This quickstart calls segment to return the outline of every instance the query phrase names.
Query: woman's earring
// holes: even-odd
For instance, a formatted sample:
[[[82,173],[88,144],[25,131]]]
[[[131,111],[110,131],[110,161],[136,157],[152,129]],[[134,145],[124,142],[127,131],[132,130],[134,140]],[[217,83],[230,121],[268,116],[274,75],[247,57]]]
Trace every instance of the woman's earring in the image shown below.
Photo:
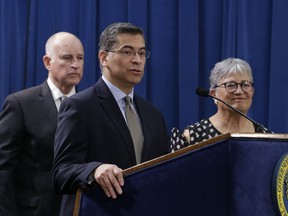
[[[217,105],[218,101],[219,100],[213,99],[215,104]]]

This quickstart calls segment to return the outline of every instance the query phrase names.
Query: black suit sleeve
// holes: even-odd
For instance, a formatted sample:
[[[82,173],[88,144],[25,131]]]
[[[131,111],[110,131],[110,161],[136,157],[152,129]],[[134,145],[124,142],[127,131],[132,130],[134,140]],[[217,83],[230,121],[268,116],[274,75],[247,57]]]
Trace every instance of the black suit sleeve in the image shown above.
[[[8,96],[4,103],[2,112],[0,114],[0,212],[7,216],[10,215],[16,215],[17,209],[15,194],[15,175],[17,166],[19,162],[20,153],[22,149],[21,143],[23,143],[22,136],[24,134],[23,127],[23,118],[21,110],[19,105],[14,97],[15,96]]]
[[[84,133],[87,131],[87,123],[83,122],[83,118],[79,109],[74,102],[66,98],[62,103],[59,111],[58,120],[58,126],[56,131],[54,149],[54,158],[53,171],[52,169],[54,187],[58,192],[66,194],[73,194],[80,188],[84,189],[90,186],[93,181],[90,177],[92,172],[102,163],[98,162],[87,162],[88,146],[88,141]]]

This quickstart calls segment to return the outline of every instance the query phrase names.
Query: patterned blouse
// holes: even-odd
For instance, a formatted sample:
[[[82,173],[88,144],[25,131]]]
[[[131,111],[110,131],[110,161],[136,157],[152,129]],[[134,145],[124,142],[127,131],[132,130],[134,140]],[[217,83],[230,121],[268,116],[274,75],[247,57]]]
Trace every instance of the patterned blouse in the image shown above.
[[[170,148],[171,152],[173,152],[180,149],[188,146],[189,145],[197,144],[198,143],[212,138],[222,134],[222,133],[218,131],[210,121],[209,119],[204,119],[199,122],[198,122],[193,125],[189,125],[185,128],[189,130],[190,138],[190,142],[189,144],[186,138],[177,128],[173,128],[171,131],[172,135],[171,137]],[[254,124],[255,131],[261,133],[273,133],[263,126],[259,124]]]

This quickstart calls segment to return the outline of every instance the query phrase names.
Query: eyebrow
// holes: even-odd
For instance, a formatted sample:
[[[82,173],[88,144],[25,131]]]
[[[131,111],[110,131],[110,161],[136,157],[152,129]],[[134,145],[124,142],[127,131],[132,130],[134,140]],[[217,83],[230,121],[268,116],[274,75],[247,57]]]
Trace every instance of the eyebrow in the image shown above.
[[[124,46],[119,49],[127,48],[134,49],[136,49],[132,46],[128,45],[124,45]],[[146,50],[146,49],[145,45],[144,47],[142,47],[138,50],[142,50],[142,49]]]

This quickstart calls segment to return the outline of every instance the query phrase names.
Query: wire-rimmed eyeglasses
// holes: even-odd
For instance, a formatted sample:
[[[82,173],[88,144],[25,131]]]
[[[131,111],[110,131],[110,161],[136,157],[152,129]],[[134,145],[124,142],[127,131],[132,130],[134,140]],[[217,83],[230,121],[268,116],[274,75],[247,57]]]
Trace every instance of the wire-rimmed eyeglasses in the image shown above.
[[[248,81],[244,81],[240,83],[234,82],[228,82],[217,85],[213,88],[215,88],[219,87],[224,86],[227,92],[232,93],[233,93],[238,90],[238,85],[240,86],[243,92],[248,93],[252,91],[254,84],[251,82]]]
[[[139,56],[139,57],[143,59],[144,58],[148,59],[150,56],[150,52],[145,50],[140,51],[128,50],[104,50],[107,52],[113,52],[120,55],[124,57],[130,58],[136,56],[136,52]]]

